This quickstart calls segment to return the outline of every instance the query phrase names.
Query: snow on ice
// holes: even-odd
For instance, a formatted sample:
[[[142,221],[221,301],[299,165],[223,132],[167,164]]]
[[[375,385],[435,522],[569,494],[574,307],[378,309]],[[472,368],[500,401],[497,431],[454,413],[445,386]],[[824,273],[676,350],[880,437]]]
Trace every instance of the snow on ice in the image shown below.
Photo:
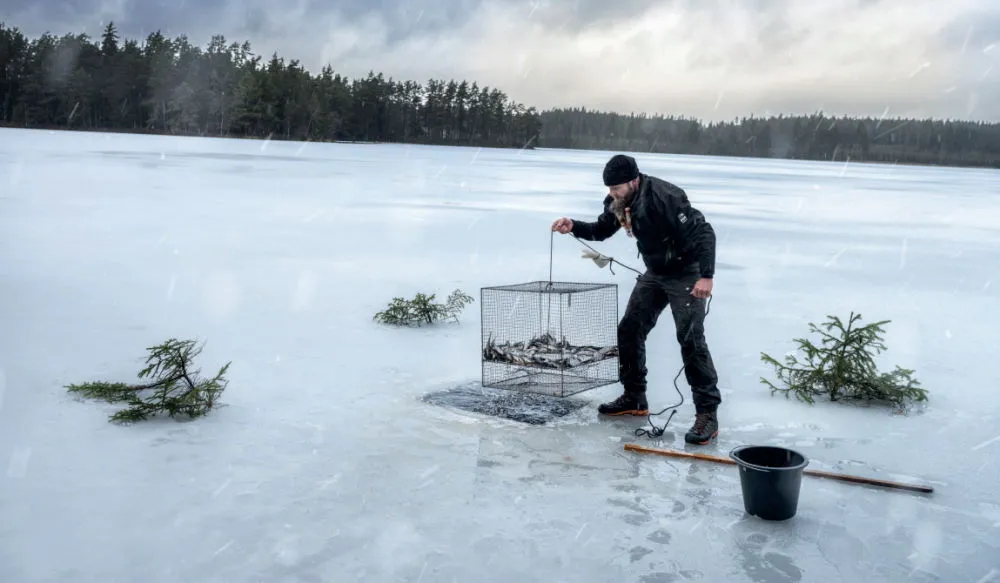
[[[58,581],[642,581],[996,581],[1000,548],[997,372],[991,357],[1000,315],[995,267],[1000,261],[1000,213],[997,170],[637,154],[642,169],[682,185],[717,229],[719,267],[707,332],[723,388],[720,440],[704,448],[685,447],[682,434],[694,416],[689,397],[660,440],[633,436],[646,421],[597,419],[594,407],[620,390],[613,385],[576,396],[587,404],[540,426],[437,405],[421,397],[479,379],[479,303],[468,306],[459,323],[404,331],[376,325],[371,317],[394,297],[462,289],[477,298],[479,287],[547,278],[551,221],[561,215],[593,220],[602,200],[601,169],[610,152],[301,143],[13,130],[0,132],[0,360],[0,582]],[[911,367],[931,395],[927,408],[907,414],[821,402],[811,406],[770,394],[758,377],[773,377],[758,355],[786,353],[812,323],[853,310],[869,321],[889,318],[883,364]],[[208,374],[232,359],[223,406],[193,423],[157,419],[126,428],[107,423],[110,405],[70,398],[63,385],[93,379],[133,380],[148,347],[172,336],[207,341],[198,363]],[[772,524],[744,515],[737,470],[731,466],[625,452],[624,442],[723,454],[744,443],[779,444],[800,449],[815,468],[933,485],[931,496],[805,477],[796,518]],[[681,361],[668,318],[649,337],[651,404],[656,410],[677,402],[672,383]],[[635,277],[624,268],[613,274],[580,257],[580,244],[562,235],[555,239],[555,279],[618,283],[622,310]],[[637,267],[633,240],[620,235],[595,247]]]

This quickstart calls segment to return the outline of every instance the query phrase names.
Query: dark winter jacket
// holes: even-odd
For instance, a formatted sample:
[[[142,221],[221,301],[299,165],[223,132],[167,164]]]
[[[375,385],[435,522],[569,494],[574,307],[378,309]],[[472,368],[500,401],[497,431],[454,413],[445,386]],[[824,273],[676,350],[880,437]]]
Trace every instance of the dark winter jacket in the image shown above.
[[[702,213],[691,205],[685,191],[676,185],[649,175],[640,174],[639,187],[630,204],[632,233],[636,240],[638,249],[648,270],[652,273],[662,275],[675,275],[695,270],[704,278],[714,277],[716,241],[715,232]],[[595,222],[573,221],[572,234],[581,239],[591,241],[601,241],[614,235],[622,226],[611,209],[612,198],[609,194],[604,200],[604,210]]]

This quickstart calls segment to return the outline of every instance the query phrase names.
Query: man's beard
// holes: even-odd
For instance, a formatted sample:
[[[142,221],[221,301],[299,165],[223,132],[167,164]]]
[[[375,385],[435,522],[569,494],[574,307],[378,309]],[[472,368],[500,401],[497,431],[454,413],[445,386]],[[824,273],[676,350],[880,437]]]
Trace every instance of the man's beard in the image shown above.
[[[619,222],[624,224],[625,220],[625,209],[630,206],[630,204],[633,198],[634,192],[630,192],[630,193],[621,198],[613,198],[610,207],[610,209],[614,215],[618,218]]]

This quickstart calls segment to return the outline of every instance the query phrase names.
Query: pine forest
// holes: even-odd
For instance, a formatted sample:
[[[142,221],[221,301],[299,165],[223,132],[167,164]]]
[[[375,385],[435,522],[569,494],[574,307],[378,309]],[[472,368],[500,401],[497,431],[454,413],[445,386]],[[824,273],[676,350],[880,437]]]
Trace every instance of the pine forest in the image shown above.
[[[347,78],[329,65],[313,75],[299,61],[274,54],[267,58],[254,53],[249,42],[230,42],[218,35],[202,48],[182,36],[173,39],[155,31],[142,40],[123,39],[109,22],[99,40],[85,34],[45,35],[30,40],[16,28],[0,23],[0,126],[321,141],[387,142],[514,148],[566,148],[642,152],[985,167],[1000,168],[1000,123],[948,120],[833,117],[819,112],[804,116],[749,117],[710,123],[683,117],[594,111],[581,107],[544,110],[513,101],[501,88],[481,85],[475,80],[433,79],[423,81],[394,79],[374,70],[360,78]]]

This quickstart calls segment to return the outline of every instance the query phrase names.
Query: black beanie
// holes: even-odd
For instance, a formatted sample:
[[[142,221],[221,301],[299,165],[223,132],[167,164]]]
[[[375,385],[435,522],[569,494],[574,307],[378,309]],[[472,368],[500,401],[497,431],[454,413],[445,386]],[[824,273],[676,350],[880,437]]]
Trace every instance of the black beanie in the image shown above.
[[[638,177],[639,173],[638,167],[635,159],[629,156],[622,154],[617,154],[608,161],[603,172],[603,179],[605,186],[612,186],[628,182]]]

